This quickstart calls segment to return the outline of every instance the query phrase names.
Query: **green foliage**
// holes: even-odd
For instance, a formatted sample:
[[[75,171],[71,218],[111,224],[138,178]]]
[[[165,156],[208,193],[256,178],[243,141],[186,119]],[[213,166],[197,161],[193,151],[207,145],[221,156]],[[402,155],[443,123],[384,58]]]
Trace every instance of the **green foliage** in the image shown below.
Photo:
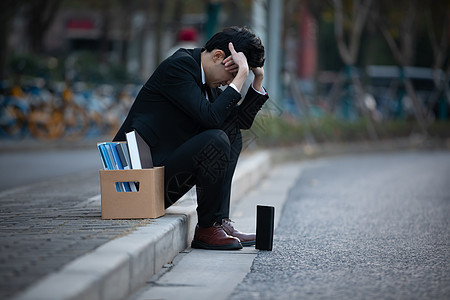
[[[442,138],[450,138],[450,122],[448,121],[436,121],[430,125],[428,129],[430,133],[431,136]]]
[[[98,54],[90,51],[83,51],[65,59],[60,59],[53,57],[46,57],[29,54],[16,55],[11,58],[8,65],[10,74],[17,78],[44,78],[48,80],[59,81],[63,81],[68,74],[72,80],[79,81],[83,81],[93,83],[119,83],[128,82],[132,80],[124,65],[116,63],[108,65],[99,63]]]
[[[318,25],[318,41],[319,69],[324,70],[330,70],[337,71],[343,68],[344,65],[339,55],[337,46],[334,35],[334,26],[332,21],[324,20],[319,20]]]
[[[44,78],[48,80],[62,80],[64,77],[64,66],[58,58],[52,57],[44,57],[32,54],[22,54],[18,55],[13,55],[8,63],[8,68],[9,74],[11,74],[13,78]]]
[[[73,69],[75,80],[93,83],[122,83],[132,80],[124,65],[117,63],[103,64],[99,62],[98,53],[90,51],[82,51],[77,53],[74,57],[69,60],[73,61],[69,64],[69,68]]]
[[[250,130],[243,133],[244,140],[253,138],[259,146],[265,147],[286,146],[305,143],[304,142],[312,136],[317,143],[335,143],[365,141],[370,139],[368,132],[368,120],[363,118],[353,121],[342,120],[329,115],[324,117],[307,120],[296,120],[279,117],[257,117],[253,126]],[[411,134],[420,132],[420,128],[416,122],[410,121],[387,121],[385,122],[375,123],[375,129],[380,140],[389,139],[404,138],[410,136]],[[431,137],[438,138],[450,138],[450,122],[434,122],[428,129]]]
[[[38,56],[30,54],[23,54],[19,55],[15,55],[10,59],[9,63],[9,67],[12,73],[15,74],[29,76],[38,76],[45,72],[45,65],[42,59]]]
[[[73,69],[75,72],[75,80],[90,82],[95,83],[100,83],[104,81],[103,79],[107,71],[99,63],[98,54],[90,51],[82,51],[77,53],[74,59]]]

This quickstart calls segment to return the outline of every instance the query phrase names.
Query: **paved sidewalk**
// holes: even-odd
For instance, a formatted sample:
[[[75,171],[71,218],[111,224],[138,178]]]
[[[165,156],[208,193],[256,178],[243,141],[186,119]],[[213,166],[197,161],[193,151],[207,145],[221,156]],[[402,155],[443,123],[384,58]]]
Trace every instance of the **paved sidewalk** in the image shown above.
[[[117,236],[133,230],[138,227],[148,225],[152,220],[100,220],[101,215],[99,205],[91,205],[84,200],[98,193],[98,172],[66,176],[56,180],[31,185],[2,192],[0,194],[0,298],[5,299],[15,294],[44,276],[59,269],[65,264],[107,242]]]
[[[237,251],[212,251],[188,248],[176,257],[174,261],[148,281],[144,287],[127,299],[132,300],[141,300],[154,299],[177,300],[183,295],[182,299],[210,300],[208,299],[223,300],[229,299],[237,286],[250,271],[253,262],[259,251],[253,247],[246,247]],[[231,208],[231,219],[235,222],[234,226],[244,232],[256,232],[256,205],[267,205],[275,207],[275,214],[274,227],[276,228],[283,210],[284,203],[288,196],[290,190],[302,172],[302,162],[292,162],[274,166],[271,171],[258,185],[243,197],[237,200]],[[280,246],[275,244],[274,249]]]
[[[99,176],[98,171],[78,173],[74,175],[62,176],[58,179],[11,189],[0,192],[0,299],[7,299],[16,295],[20,299],[121,299],[135,289],[188,246],[188,242],[192,239],[192,227],[196,224],[195,209],[195,192],[187,195],[182,202],[166,211],[166,216],[156,219],[130,220],[101,220]],[[268,153],[259,152],[244,155],[237,168],[235,178],[240,180],[233,190],[233,198],[239,197],[257,183],[267,170],[270,162],[264,170],[260,168],[261,163],[268,159]],[[133,273],[139,265],[145,266],[141,273]],[[127,278],[117,278],[128,272]],[[116,288],[108,288],[109,283]],[[136,246],[135,252],[129,250]],[[261,172],[255,172],[257,167]],[[136,234],[141,235],[136,240]],[[256,177],[251,173],[258,173]]]

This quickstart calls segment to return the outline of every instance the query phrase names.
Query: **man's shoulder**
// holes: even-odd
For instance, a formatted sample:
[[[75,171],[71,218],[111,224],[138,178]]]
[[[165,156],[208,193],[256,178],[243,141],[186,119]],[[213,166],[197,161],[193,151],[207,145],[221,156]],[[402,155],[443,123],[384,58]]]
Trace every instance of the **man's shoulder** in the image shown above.
[[[167,73],[174,72],[186,72],[191,73],[196,75],[200,74],[200,57],[196,58],[196,49],[188,49],[180,48],[171,56],[161,63],[160,67]]]
[[[191,61],[195,62],[194,51],[194,49],[190,49],[180,48],[172,55],[167,59],[170,61],[180,61],[178,60],[184,61],[188,60],[187,61],[191,60]]]
[[[183,48],[179,48],[177,51],[176,50],[172,56],[177,57],[187,56],[187,55],[192,57],[193,55],[194,49]]]

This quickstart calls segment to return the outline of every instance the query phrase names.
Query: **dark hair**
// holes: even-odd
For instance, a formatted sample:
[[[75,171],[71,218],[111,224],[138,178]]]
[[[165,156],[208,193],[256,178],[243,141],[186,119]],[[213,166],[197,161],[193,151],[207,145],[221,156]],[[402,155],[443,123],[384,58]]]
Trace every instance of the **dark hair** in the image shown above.
[[[225,29],[222,31],[217,33],[210,39],[206,43],[204,47],[208,52],[218,49],[225,52],[225,57],[231,56],[228,46],[231,41],[234,47],[237,52],[243,52],[247,59],[248,65],[254,68],[263,66],[265,61],[264,54],[264,47],[259,37],[258,37],[246,27],[238,27],[234,26]]]

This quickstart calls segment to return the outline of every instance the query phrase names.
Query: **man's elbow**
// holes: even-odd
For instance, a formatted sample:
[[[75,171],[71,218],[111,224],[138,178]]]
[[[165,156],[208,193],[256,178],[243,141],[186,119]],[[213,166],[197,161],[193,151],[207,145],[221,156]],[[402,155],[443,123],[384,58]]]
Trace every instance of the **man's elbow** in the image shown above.
[[[249,119],[246,120],[241,118],[239,121],[239,128],[244,130],[248,130],[252,127],[253,123],[253,120],[249,120]]]
[[[223,122],[224,122],[223,118],[220,117],[214,114],[213,114],[203,121],[203,126],[207,128],[212,129],[220,128]]]

